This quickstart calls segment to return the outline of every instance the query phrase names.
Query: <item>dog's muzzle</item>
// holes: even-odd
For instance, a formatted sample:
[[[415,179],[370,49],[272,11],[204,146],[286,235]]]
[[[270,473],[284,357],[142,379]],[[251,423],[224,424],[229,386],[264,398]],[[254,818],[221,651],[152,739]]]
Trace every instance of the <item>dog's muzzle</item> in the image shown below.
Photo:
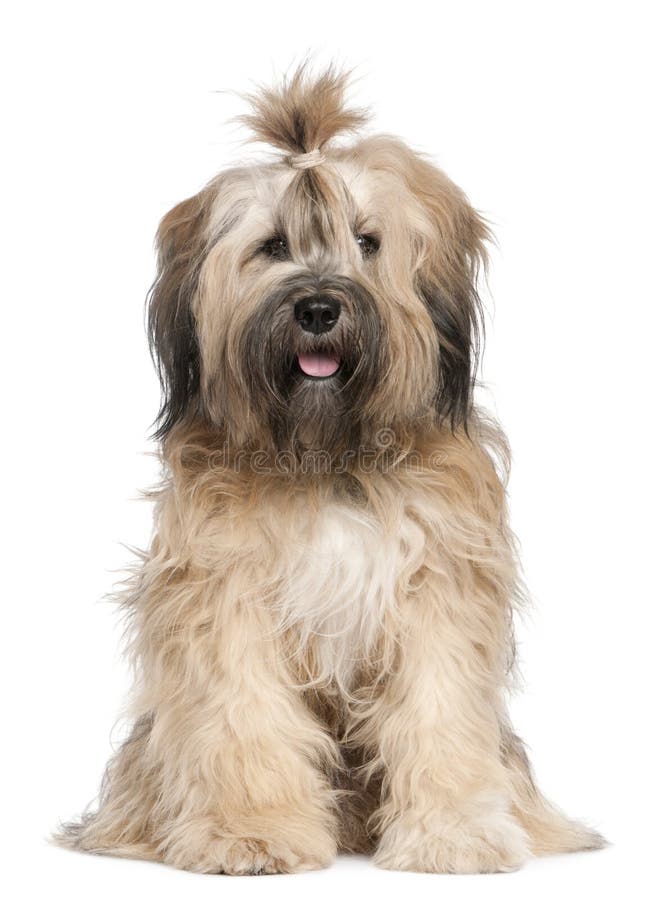
[[[326,334],[332,330],[339,319],[341,308],[340,300],[320,294],[300,299],[294,306],[294,316],[301,329],[308,334],[318,336]],[[335,374],[341,366],[340,356],[332,350],[325,348],[320,348],[313,352],[302,352],[297,354],[297,360],[300,371],[307,376],[314,378],[326,378]]]

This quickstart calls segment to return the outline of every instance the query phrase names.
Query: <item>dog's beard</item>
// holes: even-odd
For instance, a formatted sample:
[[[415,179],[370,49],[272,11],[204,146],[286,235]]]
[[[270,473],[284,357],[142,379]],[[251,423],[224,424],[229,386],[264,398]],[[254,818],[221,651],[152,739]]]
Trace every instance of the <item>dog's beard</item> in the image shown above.
[[[258,311],[247,323],[243,344],[243,379],[248,387],[250,405],[256,417],[265,427],[274,450],[323,449],[335,455],[357,449],[368,424],[368,408],[386,367],[385,330],[371,292],[359,282],[343,277],[315,280],[311,277],[296,276],[286,280],[263,302]],[[332,298],[340,303],[340,318],[329,332],[317,335],[304,331],[295,318],[294,307],[299,300],[315,294]]]

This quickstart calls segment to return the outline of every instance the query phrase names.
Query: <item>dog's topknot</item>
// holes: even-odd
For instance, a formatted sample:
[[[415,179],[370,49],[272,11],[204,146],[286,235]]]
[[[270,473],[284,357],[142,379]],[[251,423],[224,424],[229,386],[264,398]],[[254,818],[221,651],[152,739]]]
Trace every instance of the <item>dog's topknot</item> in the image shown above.
[[[293,75],[285,77],[278,87],[262,86],[255,93],[243,95],[252,110],[237,119],[251,129],[254,140],[265,142],[291,155],[312,154],[322,150],[332,138],[342,133],[355,131],[365,124],[369,117],[368,110],[347,107],[345,95],[350,75],[350,71],[339,71],[332,64],[319,75],[314,75],[310,72],[308,63],[304,62],[298,66]]]

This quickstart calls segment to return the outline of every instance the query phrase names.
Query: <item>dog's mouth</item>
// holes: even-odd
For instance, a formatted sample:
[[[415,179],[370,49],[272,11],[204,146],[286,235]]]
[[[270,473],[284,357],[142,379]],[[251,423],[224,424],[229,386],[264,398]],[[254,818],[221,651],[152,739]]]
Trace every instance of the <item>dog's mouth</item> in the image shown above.
[[[308,377],[316,379],[325,379],[333,376],[341,369],[341,361],[339,355],[332,351],[322,350],[317,352],[299,353],[297,356],[297,364],[300,372]]]

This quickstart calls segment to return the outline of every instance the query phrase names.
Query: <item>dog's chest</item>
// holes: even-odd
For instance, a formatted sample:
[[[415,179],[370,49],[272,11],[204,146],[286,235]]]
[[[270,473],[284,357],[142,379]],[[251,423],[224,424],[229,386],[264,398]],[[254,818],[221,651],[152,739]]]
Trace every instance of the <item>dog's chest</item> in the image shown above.
[[[425,539],[422,528],[411,518],[404,515],[389,525],[373,515],[360,511],[352,505],[331,502],[315,511],[302,515],[291,523],[292,536],[287,553],[283,554],[283,565],[276,602],[281,624],[293,630],[298,638],[300,651],[307,652],[313,676],[319,679],[332,679],[344,687],[349,684],[356,670],[370,658],[399,596],[407,590],[410,579],[422,563]]]

